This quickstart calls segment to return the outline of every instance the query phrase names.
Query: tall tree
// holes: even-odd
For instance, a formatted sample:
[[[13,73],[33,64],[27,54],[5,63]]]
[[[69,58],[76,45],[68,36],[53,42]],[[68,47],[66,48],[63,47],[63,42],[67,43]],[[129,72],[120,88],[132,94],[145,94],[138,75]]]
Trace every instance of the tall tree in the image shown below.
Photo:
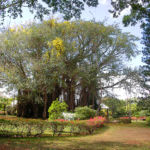
[[[120,13],[120,12],[129,7],[131,8],[130,14],[123,17],[123,22],[125,26],[132,25],[134,25],[139,22],[141,25],[142,30],[143,28],[143,37],[142,42],[144,45],[144,47],[142,51],[143,52],[143,56],[142,61],[146,64],[141,67],[142,79],[143,77],[141,84],[142,82],[142,86],[148,90],[148,92],[150,87],[148,82],[150,81],[150,1],[148,0],[122,0],[117,0],[116,2],[112,1],[112,3],[114,10],[112,11],[115,17],[117,17]]]
[[[146,17],[144,26],[143,27],[143,31],[144,29],[143,34],[143,44],[146,46],[144,47],[142,53],[143,51],[143,59],[142,59],[145,64],[146,65],[143,65],[142,69],[142,73],[144,80],[144,86],[149,92],[150,90],[149,91],[150,87],[150,86],[148,82],[150,81],[150,8],[149,11],[149,15]]]
[[[15,88],[18,92],[18,112],[19,116],[32,116],[41,110],[45,119],[47,115],[47,110],[52,101],[62,96],[68,105],[70,110],[74,110],[76,105],[93,105],[99,97],[99,91],[101,90],[105,91],[117,85],[127,82],[127,79],[133,77],[133,73],[125,66],[125,62],[135,56],[138,51],[134,42],[138,39],[128,33],[122,33],[118,27],[114,25],[107,26],[100,22],[86,21],[75,21],[71,22],[67,21],[59,22],[53,19],[39,24],[34,23],[30,25],[17,27],[14,29],[9,29],[0,34],[0,78],[4,85]],[[117,77],[117,81],[113,80]]]

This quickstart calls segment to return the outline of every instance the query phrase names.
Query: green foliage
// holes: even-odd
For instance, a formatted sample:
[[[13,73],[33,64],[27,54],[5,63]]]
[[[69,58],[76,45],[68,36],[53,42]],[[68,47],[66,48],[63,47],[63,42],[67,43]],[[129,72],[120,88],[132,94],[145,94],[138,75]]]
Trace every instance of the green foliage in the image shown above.
[[[139,110],[149,110],[150,112],[150,98],[148,97],[146,98],[141,98],[138,103],[137,105]]]
[[[116,118],[126,115],[126,102],[125,101],[114,98],[110,98],[112,97],[108,98],[104,98],[103,100],[103,103],[107,105],[109,107],[109,111],[110,115],[114,118]]]
[[[149,125],[150,127],[150,117],[147,117],[146,120],[147,125]]]
[[[14,106],[7,106],[6,109],[8,115],[16,115],[17,113],[17,106],[16,105]]]
[[[0,110],[3,110],[5,115],[7,108],[11,103],[13,99],[9,98],[6,98],[0,97]]]
[[[55,101],[54,100],[48,110],[49,114],[49,119],[52,120],[56,119],[63,118],[63,117],[62,113],[66,111],[67,111],[67,107],[68,107],[66,103],[63,101],[64,102],[60,102],[57,98]]]
[[[81,120],[73,121],[66,121],[62,119],[53,120],[47,121],[31,119],[24,119],[7,118],[3,119],[0,119],[0,136],[4,136],[5,137],[10,136],[15,137],[32,137],[41,136],[45,133],[49,132],[50,135],[52,133],[53,136],[57,134],[59,136],[63,133],[74,134],[91,134],[98,128],[103,126],[104,120],[99,119],[101,118],[96,118],[92,120],[91,119],[89,120],[79,121]]]
[[[150,33],[150,1],[148,0],[118,0],[114,1],[112,0],[112,5],[114,9],[113,11],[112,11],[115,17],[116,17],[121,14],[119,13],[121,12],[125,9],[131,7],[130,12],[129,14],[124,16],[123,19],[123,24],[126,26],[130,25],[134,25],[138,23],[140,24],[143,30],[142,34],[143,32],[142,44],[144,44],[143,50],[142,51],[143,55],[142,60],[144,63],[141,68],[140,70],[142,79],[139,79],[142,81],[140,81],[142,86],[149,91],[150,85],[149,87],[150,75],[150,67],[149,69],[150,61],[150,50],[149,52],[150,46],[150,37],[149,39]]]
[[[140,98],[137,104],[138,114],[142,116],[143,113],[143,116],[150,116],[150,98],[148,97],[144,98]]]
[[[19,102],[24,104],[28,102],[34,106],[41,104],[45,111],[47,106],[46,98],[48,95],[52,95],[52,100],[59,96],[63,89],[66,95],[66,101],[70,110],[73,110],[75,106],[75,91],[80,85],[81,89],[79,92],[81,105],[87,104],[92,105],[97,98],[99,91],[101,88],[107,91],[110,87],[124,83],[131,77],[133,77],[134,73],[124,65],[124,62],[129,60],[136,55],[138,51],[134,42],[138,39],[128,33],[122,33],[120,29],[115,25],[105,25],[104,23],[91,21],[83,21],[81,20],[69,22],[70,21],[58,22],[53,19],[37,24],[35,23],[27,25],[19,26],[14,29],[10,28],[0,34],[0,74],[0,78],[5,85],[18,90],[19,97]],[[116,83],[112,82],[115,77],[120,77],[120,76],[125,78]],[[27,107],[23,107],[25,110],[30,109]],[[23,111],[21,114],[30,111]]]
[[[131,9],[130,14],[124,16],[123,21],[124,25],[127,26],[131,24],[131,25],[135,25],[138,21],[139,22],[143,25],[145,21],[145,19],[148,15],[149,13],[150,1],[148,0],[118,0],[114,1],[112,0],[112,5],[114,9],[115,10],[111,11],[113,13],[114,17],[116,17],[121,14],[119,13],[121,12],[125,9],[130,7]]]
[[[96,119],[90,120],[83,120],[85,121],[81,120],[71,121],[66,121],[62,119],[60,119],[56,120],[50,121],[51,128],[52,130],[53,136],[57,134],[58,134],[58,136],[62,134],[64,131],[64,133],[77,134],[92,134],[97,128],[102,127],[104,122],[101,120]],[[67,128],[67,132],[66,130]]]
[[[0,97],[0,109],[3,109],[4,105],[5,107],[11,104],[12,100],[13,99]]]
[[[149,86],[150,76],[150,67],[149,69],[150,61],[150,43],[149,45],[150,41],[150,37],[149,39],[150,35],[150,5],[149,3],[149,9],[147,10],[147,14],[149,14],[149,15],[146,15],[145,19],[145,23],[143,27],[143,40],[142,40],[144,45],[145,45],[142,51],[143,55],[142,60],[144,63],[144,64],[141,68],[142,72],[141,70],[142,74],[143,82],[143,87],[148,91],[149,91],[150,85]],[[150,97],[148,96],[146,99],[150,101]],[[150,104],[149,105],[150,107]]]
[[[96,110],[94,110],[86,106],[82,107],[77,107],[75,108],[75,112],[76,118],[83,120],[90,119],[88,118],[93,118],[96,114]]]
[[[48,129],[49,127],[50,129],[49,123],[45,121],[39,120],[41,121],[37,120],[24,120],[20,119],[14,120],[0,119],[0,136],[10,136],[21,137],[40,136],[44,133],[44,131]]]
[[[150,116],[150,112],[147,110],[140,110],[142,111],[138,111],[138,113],[137,113],[139,117],[148,116]]]
[[[79,18],[81,14],[82,10],[84,10],[84,6],[85,4],[90,7],[96,7],[98,4],[98,0],[89,0],[85,1],[79,0],[69,1],[63,0],[58,2],[57,0],[28,0],[22,1],[24,0],[18,0],[12,1],[2,0],[0,3],[0,15],[3,19],[5,16],[6,11],[14,18],[15,18],[19,16],[22,17],[22,10],[24,6],[25,5],[30,11],[30,12],[35,14],[35,16],[41,19],[42,19],[44,15],[49,15],[51,11],[54,13],[58,12],[63,14],[65,19],[70,19],[74,17],[77,18]]]

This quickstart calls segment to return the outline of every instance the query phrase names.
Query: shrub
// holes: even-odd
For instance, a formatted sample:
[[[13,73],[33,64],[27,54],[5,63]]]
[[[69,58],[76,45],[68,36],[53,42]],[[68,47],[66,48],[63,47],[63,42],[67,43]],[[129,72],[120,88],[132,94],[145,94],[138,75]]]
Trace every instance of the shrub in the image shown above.
[[[67,107],[68,107],[66,103],[63,101],[64,102],[60,102],[57,98],[55,101],[54,100],[48,110],[49,114],[49,119],[52,120],[56,119],[63,118],[63,117],[62,113],[66,111],[67,111]]]
[[[7,106],[6,111],[7,109],[7,114],[10,115],[16,115],[17,113],[17,106],[16,105],[14,106]]]
[[[120,117],[119,119],[121,123],[131,123],[131,118],[129,117]]]
[[[52,131],[53,136],[56,135],[60,136],[63,133],[76,134],[92,134],[95,130],[103,125],[105,118],[101,117],[96,117],[88,120],[82,120],[68,121],[63,119],[59,119],[47,121],[42,120],[30,119],[13,119],[15,118],[7,119],[0,119],[0,136],[4,136],[9,137],[9,136],[16,137],[34,137],[43,135],[45,133],[47,134],[48,131]]]
[[[149,125],[150,127],[150,117],[147,117],[146,120],[147,125]]]
[[[88,118],[93,118],[96,114],[96,110],[94,110],[86,106],[82,107],[79,107],[75,108],[76,119],[77,118],[83,120],[90,119]]]
[[[50,124],[52,131],[54,137],[56,134],[59,136],[64,132],[64,133],[77,134],[91,134],[98,128],[102,126],[103,126],[103,124],[105,120],[105,118],[100,116],[97,117],[93,118],[92,118],[88,120],[82,120],[68,121],[63,119],[59,119],[50,121]],[[67,129],[67,131],[64,130]]]
[[[138,115],[139,117],[148,116],[150,115],[150,112],[147,110],[142,110],[138,112]]]
[[[49,123],[47,121],[31,120],[24,120],[20,119],[14,120],[0,119],[0,136],[9,136],[22,137],[39,136],[43,134],[45,130],[48,130],[46,129],[51,127],[49,127]]]

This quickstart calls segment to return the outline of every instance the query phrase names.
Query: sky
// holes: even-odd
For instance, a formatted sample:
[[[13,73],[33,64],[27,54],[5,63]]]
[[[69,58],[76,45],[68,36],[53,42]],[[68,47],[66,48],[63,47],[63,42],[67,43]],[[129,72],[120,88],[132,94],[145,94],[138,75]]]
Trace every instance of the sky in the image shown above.
[[[96,8],[94,7],[88,7],[86,6],[84,11],[82,12],[81,19],[86,20],[91,20],[93,19],[97,21],[102,21],[106,20],[106,23],[109,24],[116,24],[120,27],[123,32],[129,32],[134,35],[141,39],[142,37],[142,29],[141,31],[140,26],[138,23],[136,26],[132,26],[124,27],[122,23],[122,17],[130,12],[130,9],[128,9],[124,10],[118,18],[113,18],[112,14],[107,11],[110,9],[112,9],[112,7],[110,3],[110,0],[99,0],[99,4]],[[27,10],[29,9],[24,9],[22,18],[18,18],[14,20],[15,19],[6,18],[4,24],[5,27],[10,27],[15,26],[20,24],[24,24],[26,23],[35,21],[34,18],[34,16]],[[141,61],[142,54],[141,54],[135,58],[130,62],[127,63],[128,66],[134,67],[138,67],[144,64]],[[123,89],[119,89],[114,93],[122,93],[117,96],[121,99],[128,98],[129,96]],[[141,44],[141,40],[139,40],[136,44],[141,52],[143,45]],[[59,14],[57,14],[53,16],[56,17],[60,18],[62,16]],[[4,89],[0,89],[0,91],[4,91]],[[48,18],[47,16],[44,18]]]

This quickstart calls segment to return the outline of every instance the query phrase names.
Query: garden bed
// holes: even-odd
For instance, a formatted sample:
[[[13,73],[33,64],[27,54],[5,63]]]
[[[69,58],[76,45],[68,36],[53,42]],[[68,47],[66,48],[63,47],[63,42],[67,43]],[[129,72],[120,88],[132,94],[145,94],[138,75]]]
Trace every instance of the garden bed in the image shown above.
[[[91,134],[98,128],[102,127],[104,123],[105,119],[106,118],[101,117],[97,117],[87,120],[79,120],[69,121],[61,119],[48,121],[49,120],[31,119],[20,119],[13,117],[12,118],[2,117],[0,120],[0,136],[7,137],[34,137],[46,135],[52,136],[71,135]]]

